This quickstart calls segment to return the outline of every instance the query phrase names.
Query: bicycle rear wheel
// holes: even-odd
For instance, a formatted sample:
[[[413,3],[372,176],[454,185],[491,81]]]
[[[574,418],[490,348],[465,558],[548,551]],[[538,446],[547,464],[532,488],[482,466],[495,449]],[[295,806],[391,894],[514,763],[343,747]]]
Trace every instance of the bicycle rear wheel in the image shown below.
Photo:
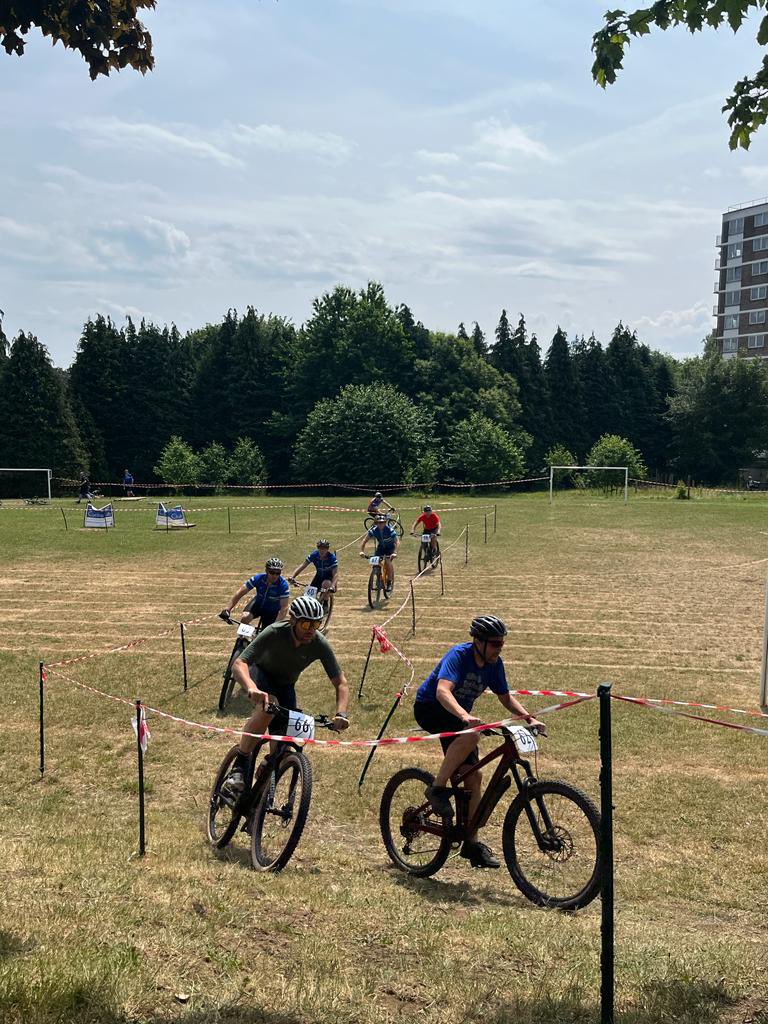
[[[368,588],[368,602],[370,607],[374,608],[380,599],[382,587],[380,566],[373,566],[369,575]]]
[[[396,773],[388,782],[382,795],[379,818],[382,837],[386,851],[395,866],[416,877],[426,877],[435,873],[443,866],[450,852],[451,842],[447,835],[438,835],[424,830],[425,825],[430,827],[447,826],[448,822],[438,816],[426,801],[425,788],[433,783],[434,775],[419,768],[406,768]]]
[[[561,780],[549,780],[534,783],[516,797],[508,809],[503,825],[503,849],[505,862],[515,884],[526,897],[537,905],[561,909],[574,910],[586,906],[598,895],[600,887],[599,831],[600,815],[596,806],[582,791]]]
[[[289,750],[281,758],[264,786],[253,816],[251,839],[251,859],[255,870],[276,872],[285,867],[299,842],[307,820],[312,792],[312,765],[301,750]]]
[[[434,540],[434,545],[430,554],[432,565],[435,568],[439,563],[441,555],[440,552],[439,542],[436,537]]]
[[[238,637],[235,643],[226,668],[223,675],[223,681],[218,706],[220,711],[224,711],[232,696],[236,683],[232,670],[235,661],[246,647],[247,643],[244,638]]]
[[[225,756],[218,770],[210,795],[207,819],[207,833],[210,843],[219,850],[229,843],[236,832],[242,816],[234,810],[238,803],[221,792],[221,787],[230,773],[238,750],[236,745],[230,749]]]

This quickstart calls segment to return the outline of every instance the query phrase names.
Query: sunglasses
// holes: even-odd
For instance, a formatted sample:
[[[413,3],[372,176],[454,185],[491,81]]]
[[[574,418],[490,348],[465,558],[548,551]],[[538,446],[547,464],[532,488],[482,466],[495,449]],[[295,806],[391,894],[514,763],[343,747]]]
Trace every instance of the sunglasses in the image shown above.
[[[318,628],[319,623],[313,620],[303,619],[297,619],[296,624],[297,628],[304,632],[307,632]]]
[[[274,575],[278,576],[281,574],[281,570],[273,569],[267,569],[266,571],[268,575]]]
[[[484,642],[490,646],[500,648],[504,646],[505,640],[503,639],[490,639]]]

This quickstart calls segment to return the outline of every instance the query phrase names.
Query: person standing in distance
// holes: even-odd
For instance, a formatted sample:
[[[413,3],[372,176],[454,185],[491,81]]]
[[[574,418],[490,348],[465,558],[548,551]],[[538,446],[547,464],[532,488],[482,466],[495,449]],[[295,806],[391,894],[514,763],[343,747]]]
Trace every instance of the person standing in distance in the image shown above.
[[[471,641],[455,645],[443,657],[417,691],[414,706],[414,716],[420,727],[431,733],[460,731],[483,721],[472,713],[474,702],[488,688],[496,695],[503,707],[514,715],[524,719],[528,725],[544,727],[509,691],[501,653],[508,630],[504,622],[495,615],[482,615],[473,619],[469,629]],[[426,795],[435,811],[443,818],[453,819],[453,809],[449,801],[451,776],[463,764],[477,764],[480,732],[440,739],[445,756],[432,785],[426,788]],[[459,854],[477,868],[498,868],[501,864],[488,846],[478,841],[476,833],[463,843]],[[481,796],[482,773],[477,771],[468,776],[463,784],[469,793],[469,815],[474,814]]]

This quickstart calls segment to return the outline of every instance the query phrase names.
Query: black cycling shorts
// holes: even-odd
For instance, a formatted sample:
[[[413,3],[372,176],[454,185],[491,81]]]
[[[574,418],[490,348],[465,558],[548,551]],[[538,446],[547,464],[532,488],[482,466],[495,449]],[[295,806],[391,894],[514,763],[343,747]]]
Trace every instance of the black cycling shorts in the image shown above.
[[[316,574],[311,581],[310,586],[317,588],[318,590],[322,589],[323,582],[332,582],[332,576],[326,575]]]
[[[289,710],[296,710],[298,706],[295,686],[274,681],[257,665],[251,665],[248,670],[252,680],[260,690],[269,694],[273,701],[283,708]],[[287,724],[287,715],[279,713],[274,716],[266,730],[277,735],[284,735]]]
[[[258,598],[254,597],[251,601],[246,604],[244,611],[251,614],[255,618],[260,618],[262,628],[275,622],[279,611],[279,607],[274,609],[262,610],[258,602]]]
[[[414,716],[420,727],[430,733],[435,733],[451,731],[460,731],[466,728],[465,722],[447,710],[437,701],[414,701]],[[480,760],[476,747],[465,759],[463,764],[475,764]],[[440,742],[445,753],[455,737],[440,738]]]

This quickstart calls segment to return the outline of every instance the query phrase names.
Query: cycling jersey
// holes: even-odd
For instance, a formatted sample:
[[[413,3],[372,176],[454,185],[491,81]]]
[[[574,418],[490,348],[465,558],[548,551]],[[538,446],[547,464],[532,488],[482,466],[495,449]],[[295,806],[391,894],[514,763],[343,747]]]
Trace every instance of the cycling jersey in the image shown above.
[[[315,579],[322,581],[326,579],[331,580],[333,573],[338,567],[338,562],[336,554],[329,551],[325,558],[322,558],[318,550],[315,550],[306,556],[306,560],[314,566],[315,570]]]
[[[372,514],[376,513],[380,506],[383,501],[383,497],[373,497],[369,503],[368,508],[368,512]]]
[[[422,523],[424,532],[432,533],[438,530],[441,522],[439,516],[435,512],[430,513],[424,513],[417,518],[416,523]]]
[[[415,697],[416,702],[437,702],[437,684],[439,679],[446,679],[453,683],[452,695],[465,711],[470,712],[476,699],[487,689],[498,695],[502,695],[509,692],[502,660],[478,668],[474,655],[472,641],[459,644],[450,649],[419,688]]]
[[[293,641],[291,621],[282,621],[269,626],[261,631],[258,635],[245,649],[239,657],[250,666],[258,666],[276,688],[293,687],[301,673],[316,660],[320,660],[330,680],[336,678],[342,674],[330,642],[321,634],[317,632],[310,642],[297,647]]]
[[[278,577],[274,583],[269,583],[269,577],[267,573],[258,573],[246,580],[244,585],[248,591],[255,590],[256,592],[250,603],[261,611],[271,612],[279,610],[281,601],[289,596],[290,590],[288,582],[283,576]]]
[[[374,527],[368,530],[368,537],[374,538],[377,542],[376,555],[384,555],[391,554],[395,549],[398,536],[397,531],[389,524],[385,524],[380,527]]]

